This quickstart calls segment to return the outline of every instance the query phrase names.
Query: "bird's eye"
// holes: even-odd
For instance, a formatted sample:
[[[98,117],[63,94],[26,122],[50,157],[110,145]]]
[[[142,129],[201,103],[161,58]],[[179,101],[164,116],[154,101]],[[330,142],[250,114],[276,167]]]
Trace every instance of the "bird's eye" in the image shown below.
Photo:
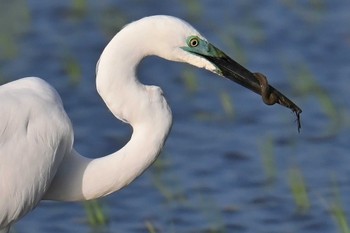
[[[199,44],[199,38],[195,37],[194,37],[190,38],[190,40],[188,41],[188,45],[191,47],[197,47]]]

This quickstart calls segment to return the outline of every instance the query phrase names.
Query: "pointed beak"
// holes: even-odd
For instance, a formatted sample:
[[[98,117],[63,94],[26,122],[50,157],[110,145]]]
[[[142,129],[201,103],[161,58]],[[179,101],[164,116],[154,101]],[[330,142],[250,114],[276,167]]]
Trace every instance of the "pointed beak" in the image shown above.
[[[252,73],[244,67],[232,59],[220,50],[209,43],[212,51],[216,51],[214,56],[206,55],[201,55],[217,67],[217,70],[214,72],[251,90],[256,93],[261,95],[261,89],[259,81],[256,78],[253,73]]]
[[[267,78],[263,75],[259,73],[253,73],[235,61],[223,52],[211,44],[206,42],[202,48],[197,50],[193,49],[189,51],[200,56],[204,58],[213,64],[217,69],[213,71],[215,73],[239,84],[262,96],[263,102],[268,105],[272,105],[277,103],[290,109],[295,113],[297,117],[298,127],[298,132],[301,127],[300,118],[300,114],[302,111],[299,107],[284,95],[273,87],[268,84]]]

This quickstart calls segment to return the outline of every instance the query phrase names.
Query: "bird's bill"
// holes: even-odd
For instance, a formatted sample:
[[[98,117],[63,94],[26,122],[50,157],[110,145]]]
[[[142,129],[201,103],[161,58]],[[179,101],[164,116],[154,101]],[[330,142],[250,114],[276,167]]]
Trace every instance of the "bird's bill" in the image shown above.
[[[223,52],[211,44],[205,41],[201,40],[199,46],[196,48],[187,48],[186,50],[192,53],[200,56],[204,58],[213,64],[217,68],[213,72],[222,76],[241,85],[262,96],[265,103],[271,105],[277,103],[290,109],[296,113],[297,117],[298,125],[298,129],[300,129],[300,113],[303,111],[295,104],[284,95],[273,87],[268,84],[266,77],[260,74],[251,72],[247,69],[235,61]],[[261,83],[258,76],[263,77],[265,83]],[[272,97],[271,101],[265,98]]]
[[[212,50],[216,50],[216,56],[208,56],[204,55],[203,57],[205,58],[218,68],[214,72],[249,89],[254,92],[261,95],[261,90],[259,81],[255,78],[254,74],[241,65],[214,46],[210,44],[212,46]]]

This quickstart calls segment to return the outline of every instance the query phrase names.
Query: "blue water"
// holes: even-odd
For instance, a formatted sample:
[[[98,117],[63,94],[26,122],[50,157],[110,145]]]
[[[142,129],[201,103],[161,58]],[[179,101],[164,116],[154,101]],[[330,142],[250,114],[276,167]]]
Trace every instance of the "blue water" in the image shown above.
[[[148,58],[141,64],[139,75],[142,82],[161,86],[173,110],[174,126],[159,160],[138,179],[126,188],[101,200],[110,221],[108,226],[93,230],[86,222],[86,213],[81,203],[42,202],[38,207],[15,225],[15,232],[24,233],[37,232],[147,232],[147,223],[153,225],[158,232],[264,232],[268,233],[295,232],[340,232],[330,208],[336,200],[334,193],[338,187],[344,211],[350,214],[350,159],[349,155],[350,43],[350,3],[346,1],[200,1],[83,1],[86,5],[82,9],[74,7],[70,1],[27,1],[15,0],[6,9],[2,7],[2,34],[10,36],[9,45],[2,45],[2,53],[0,60],[0,72],[2,80],[10,81],[25,76],[39,76],[51,83],[61,95],[66,109],[74,125],[76,149],[82,154],[92,157],[102,156],[121,148],[130,136],[130,127],[115,120],[106,108],[95,90],[95,65],[102,50],[109,40],[125,23],[153,14],[170,14],[187,20],[214,44],[251,70],[267,74],[270,83],[297,103],[302,109],[302,131],[298,134],[294,116],[288,109],[277,106],[265,106],[257,95],[235,84],[217,77],[210,73],[182,64],[176,64],[156,58]],[[299,211],[292,194],[290,184],[290,172],[296,168],[303,176],[311,206],[303,214]],[[270,182],[264,166],[265,150],[272,151],[272,180]],[[194,75],[197,84],[193,92],[183,84],[184,70]],[[221,93],[227,93],[232,103],[234,114],[227,114],[222,106]],[[69,61],[81,71],[81,80],[73,80],[67,69]]]

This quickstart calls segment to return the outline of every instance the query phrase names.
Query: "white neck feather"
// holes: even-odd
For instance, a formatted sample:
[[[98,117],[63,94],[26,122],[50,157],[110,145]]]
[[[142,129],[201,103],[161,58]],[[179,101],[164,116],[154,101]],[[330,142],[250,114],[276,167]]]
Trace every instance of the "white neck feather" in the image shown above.
[[[96,159],[88,159],[71,150],[65,157],[44,199],[72,201],[91,199],[107,195],[120,189],[127,185],[140,175],[157,158],[169,132],[172,122],[171,111],[165,100],[159,87],[141,85],[134,74],[139,62],[146,56],[152,54],[163,56],[155,51],[145,50],[152,48],[151,41],[143,41],[141,46],[138,38],[142,38],[139,34],[142,28],[133,29],[127,27],[117,34],[107,46],[102,54],[99,62],[96,83],[98,91],[112,113],[118,118],[130,124],[133,128],[133,133],[131,139],[123,148],[107,156]],[[153,39],[158,37],[153,34]]]

